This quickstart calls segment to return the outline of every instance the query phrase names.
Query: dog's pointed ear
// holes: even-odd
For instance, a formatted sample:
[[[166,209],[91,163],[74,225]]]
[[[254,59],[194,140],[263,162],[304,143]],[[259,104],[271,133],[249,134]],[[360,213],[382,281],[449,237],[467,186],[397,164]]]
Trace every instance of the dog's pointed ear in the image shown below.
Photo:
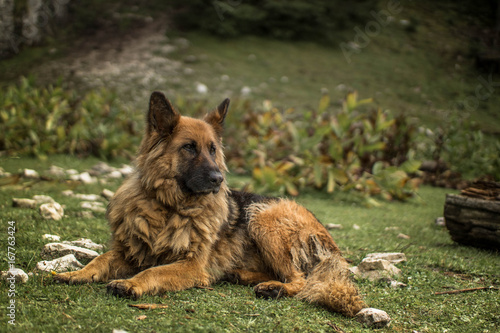
[[[160,134],[167,135],[171,134],[178,123],[181,115],[176,112],[169,101],[162,92],[153,92],[150,98],[148,115],[147,118],[147,126],[149,132],[155,131]]]
[[[217,108],[206,116],[204,120],[210,124],[214,129],[218,136],[222,136],[224,121],[228,111],[230,101],[227,97]]]

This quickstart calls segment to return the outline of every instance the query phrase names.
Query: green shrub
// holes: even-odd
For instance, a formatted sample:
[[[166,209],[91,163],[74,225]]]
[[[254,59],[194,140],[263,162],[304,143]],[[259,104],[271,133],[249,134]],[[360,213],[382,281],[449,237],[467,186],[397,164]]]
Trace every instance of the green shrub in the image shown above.
[[[336,111],[331,107],[329,97],[325,96],[321,99],[318,109],[301,112],[291,109],[281,112],[268,101],[264,103],[262,110],[254,111],[246,105],[246,109],[237,113],[245,115],[243,121],[232,122],[226,128],[234,128],[226,143],[229,162],[234,169],[252,169],[252,189],[261,192],[298,195],[301,190],[307,187],[313,187],[331,193],[337,190],[351,191],[366,199],[366,203],[377,204],[369,197],[376,196],[389,200],[393,199],[404,200],[410,197],[418,186],[419,180],[411,176],[419,170],[420,162],[413,160],[415,126],[402,117],[394,117],[387,111],[369,109],[363,110],[363,105],[371,103],[370,99],[358,101],[356,92],[347,96],[341,109]]]
[[[74,91],[69,91],[62,88],[60,84],[43,88],[36,87],[32,78],[23,78],[19,84],[8,86],[0,97],[0,150],[10,154],[26,154],[38,156],[59,153],[67,153],[83,155],[93,155],[105,158],[110,158],[122,155],[129,156],[140,140],[140,132],[137,128],[137,124],[142,125],[142,120],[136,121],[131,114],[122,109],[113,93],[105,89],[89,92],[81,96]]]
[[[418,153],[422,159],[441,161],[445,161],[449,166],[452,171],[460,173],[466,179],[472,180],[479,177],[488,176],[500,181],[500,142],[497,137],[490,137],[485,135],[482,131],[478,129],[474,123],[466,119],[455,117],[451,117],[444,126],[438,127],[433,130],[422,128],[420,129]]]

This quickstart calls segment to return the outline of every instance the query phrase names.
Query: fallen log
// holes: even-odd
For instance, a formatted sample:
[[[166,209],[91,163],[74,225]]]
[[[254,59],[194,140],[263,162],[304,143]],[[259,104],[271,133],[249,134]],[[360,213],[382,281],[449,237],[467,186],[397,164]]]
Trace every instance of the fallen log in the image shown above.
[[[446,197],[444,212],[445,221],[451,237],[454,241],[463,244],[483,248],[496,249],[500,249],[500,201],[478,199],[461,195],[449,194]]]

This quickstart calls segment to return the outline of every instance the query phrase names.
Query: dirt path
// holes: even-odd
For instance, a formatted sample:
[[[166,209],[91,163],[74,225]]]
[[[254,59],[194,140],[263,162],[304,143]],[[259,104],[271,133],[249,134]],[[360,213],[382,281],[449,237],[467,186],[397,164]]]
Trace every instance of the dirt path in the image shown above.
[[[102,32],[83,40],[75,42],[74,50],[62,59],[45,63],[34,71],[37,76],[51,78],[62,77],[64,82],[68,87],[76,89],[87,88],[97,89],[104,87],[115,90],[119,97],[133,108],[143,109],[150,93],[154,90],[161,90],[168,94],[174,94],[171,87],[179,84],[183,75],[181,62],[169,59],[169,54],[180,49],[185,49],[189,47],[189,41],[182,38],[168,39],[166,32],[166,24],[159,18],[143,27],[125,35],[117,35],[107,31]]]

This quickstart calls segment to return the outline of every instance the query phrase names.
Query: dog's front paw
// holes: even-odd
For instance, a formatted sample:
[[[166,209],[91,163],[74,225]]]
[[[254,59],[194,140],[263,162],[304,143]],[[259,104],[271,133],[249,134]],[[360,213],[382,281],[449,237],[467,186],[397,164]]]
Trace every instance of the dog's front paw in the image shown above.
[[[139,298],[143,294],[139,287],[133,282],[129,280],[115,280],[108,283],[107,288],[107,292],[111,294],[116,296],[127,297],[135,299]]]
[[[53,276],[53,280],[58,283],[77,284],[89,283],[93,282],[92,276],[89,277],[81,271],[73,271],[71,272],[59,273]]]
[[[260,297],[266,299],[275,299],[280,297],[285,296],[286,293],[283,287],[282,283],[278,282],[271,281],[269,282],[265,282],[261,283],[254,287],[254,290],[257,297]]]

